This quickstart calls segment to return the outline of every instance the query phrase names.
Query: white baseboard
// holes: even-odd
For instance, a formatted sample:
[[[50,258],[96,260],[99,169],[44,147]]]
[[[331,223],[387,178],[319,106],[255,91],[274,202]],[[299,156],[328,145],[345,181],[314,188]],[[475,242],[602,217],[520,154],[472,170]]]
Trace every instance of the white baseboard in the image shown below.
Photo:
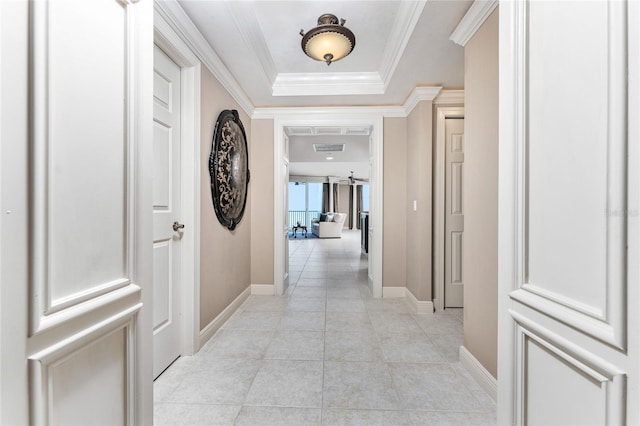
[[[434,314],[434,306],[432,301],[419,301],[407,287],[406,294],[407,300],[409,304],[417,314]]]
[[[495,403],[497,400],[497,381],[475,357],[464,346],[460,346],[459,352],[460,362],[466,368],[470,374]]]
[[[383,294],[383,298],[406,298],[407,302],[415,313],[420,314],[430,314],[434,313],[434,305],[432,301],[419,301],[411,292],[408,288],[404,287],[395,287],[383,286],[382,290]]]
[[[385,298],[402,298],[406,297],[406,293],[407,291],[406,287],[384,287],[383,285],[382,292],[382,297]]]
[[[442,311],[444,308],[441,306],[439,301],[438,298],[434,298],[433,301],[434,308],[434,312],[438,311]]]
[[[273,284],[251,284],[250,289],[251,287],[251,295],[273,296],[274,294],[275,289]]]
[[[251,286],[249,286],[228,305],[222,312],[200,331],[198,346],[198,351],[216,332],[246,300],[251,295]]]

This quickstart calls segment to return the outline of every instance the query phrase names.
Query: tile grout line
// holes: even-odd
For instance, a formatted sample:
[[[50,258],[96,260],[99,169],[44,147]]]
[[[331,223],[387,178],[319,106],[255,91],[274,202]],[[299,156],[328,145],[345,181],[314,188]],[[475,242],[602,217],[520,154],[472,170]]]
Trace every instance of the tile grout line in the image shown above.
[[[266,348],[259,360],[260,364],[256,371],[255,375],[254,375],[250,385],[248,386],[246,394],[245,394],[242,402],[240,405],[240,409],[237,414],[233,424],[235,425],[247,401],[247,399],[254,384],[257,377],[261,370],[264,365],[266,350]],[[275,326],[274,330],[270,330],[272,331],[271,339],[267,348],[273,340],[277,332],[278,327],[284,316],[284,313]]]
[[[325,267],[327,274],[324,281],[325,297],[324,321],[323,336],[322,370],[321,390],[320,413],[320,425],[322,425],[324,420],[324,397],[325,371],[326,349],[326,338],[327,326],[328,292],[328,268]]]
[[[382,357],[382,362],[385,366],[393,387],[395,393],[399,403],[398,410],[405,410],[405,405],[404,400],[399,393],[397,384],[391,372],[390,364],[387,360],[380,338],[379,334],[377,330],[374,326],[371,317],[371,313],[367,305],[366,307],[368,316],[375,336],[379,346]]]

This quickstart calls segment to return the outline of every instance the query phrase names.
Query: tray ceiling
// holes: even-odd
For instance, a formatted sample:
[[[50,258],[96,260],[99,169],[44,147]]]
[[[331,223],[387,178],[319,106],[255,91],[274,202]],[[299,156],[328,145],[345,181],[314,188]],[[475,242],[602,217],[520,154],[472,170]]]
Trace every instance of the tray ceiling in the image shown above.
[[[232,1],[178,0],[180,5],[256,107],[277,106],[384,105],[401,105],[416,86],[439,86],[452,89],[463,88],[463,48],[448,39],[471,4],[471,1],[369,1],[349,0],[337,2],[329,1]],[[346,20],[346,24],[356,35],[356,47],[351,55],[328,66],[323,62],[313,61],[304,54],[300,46],[300,29],[308,30],[316,25],[317,17],[324,13],[331,13]]]

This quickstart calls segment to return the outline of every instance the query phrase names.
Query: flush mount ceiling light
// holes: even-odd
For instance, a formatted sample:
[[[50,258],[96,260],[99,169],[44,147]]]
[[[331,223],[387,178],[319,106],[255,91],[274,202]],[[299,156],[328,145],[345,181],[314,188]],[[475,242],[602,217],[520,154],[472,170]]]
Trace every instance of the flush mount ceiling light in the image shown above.
[[[305,34],[303,29],[299,34],[303,36],[301,44],[303,51],[310,57],[315,60],[324,61],[329,65],[333,62],[341,59],[350,54],[355,46],[355,37],[352,31],[343,26],[347,20],[341,19],[340,22],[334,14],[323,14],[318,19],[318,26],[310,30]]]
[[[333,160],[334,158],[331,153],[328,153],[327,157],[326,155],[326,160]]]

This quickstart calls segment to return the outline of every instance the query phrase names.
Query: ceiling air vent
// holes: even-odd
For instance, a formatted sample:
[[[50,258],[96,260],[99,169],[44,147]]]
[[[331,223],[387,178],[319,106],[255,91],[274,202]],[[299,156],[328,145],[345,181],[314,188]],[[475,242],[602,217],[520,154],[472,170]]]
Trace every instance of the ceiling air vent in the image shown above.
[[[313,133],[313,128],[311,127],[289,127],[287,128],[288,132],[287,134],[291,136],[296,135],[312,135]]]
[[[361,128],[347,128],[345,132],[346,135],[369,135],[371,130],[367,127],[363,127]]]
[[[314,143],[313,146],[315,152],[343,152],[345,148],[345,144],[318,144]]]
[[[342,135],[342,128],[338,127],[315,127],[316,135]]]

